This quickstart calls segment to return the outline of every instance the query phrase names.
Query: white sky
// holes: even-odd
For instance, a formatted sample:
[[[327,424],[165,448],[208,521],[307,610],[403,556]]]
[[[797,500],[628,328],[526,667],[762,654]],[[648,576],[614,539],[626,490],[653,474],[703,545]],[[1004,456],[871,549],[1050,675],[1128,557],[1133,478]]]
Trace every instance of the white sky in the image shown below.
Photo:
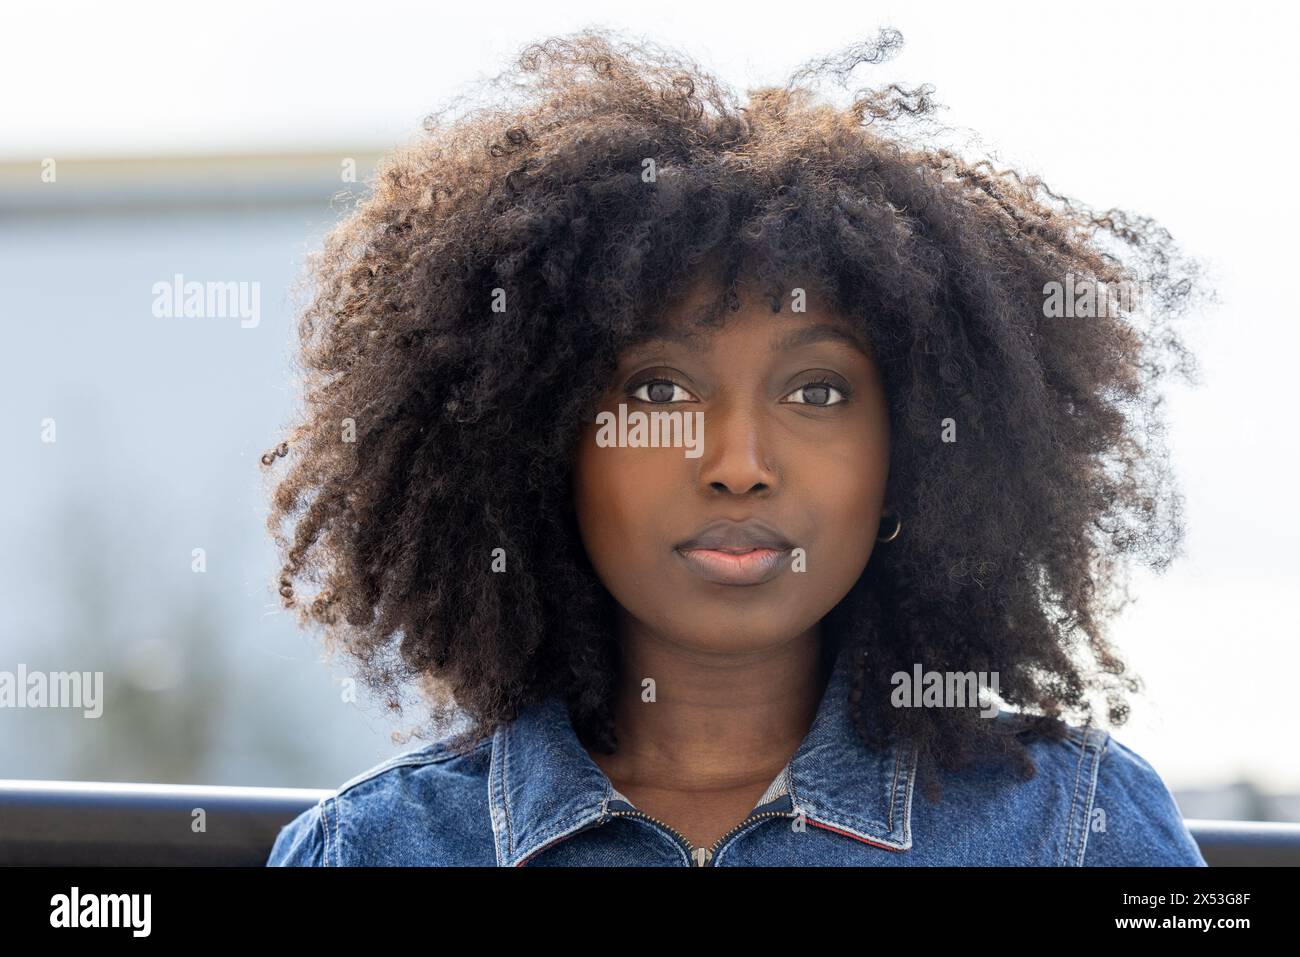
[[[1295,498],[1297,455],[1291,422],[1300,345],[1295,297],[1297,193],[1289,183],[1296,146],[1296,5],[1197,3],[795,3],[605,2],[444,4],[379,2],[288,5],[225,0],[200,6],[165,3],[10,5],[0,68],[0,161],[88,155],[385,148],[415,134],[423,115],[497,70],[526,42],[589,25],[610,26],[681,48],[740,88],[783,80],[794,66],[893,24],[907,39],[902,55],[882,68],[860,68],[855,79],[934,83],[948,123],[977,130],[1003,160],[1042,174],[1057,191],[1155,216],[1215,270],[1223,306],[1191,329],[1204,369],[1204,385],[1172,396],[1172,443],[1188,497],[1188,558],[1147,589],[1116,632],[1146,675],[1151,697],[1119,737],[1184,786],[1221,780],[1232,766],[1251,771],[1276,788],[1300,789],[1294,678],[1300,673],[1300,631],[1295,606],[1300,584],[1300,509]]]

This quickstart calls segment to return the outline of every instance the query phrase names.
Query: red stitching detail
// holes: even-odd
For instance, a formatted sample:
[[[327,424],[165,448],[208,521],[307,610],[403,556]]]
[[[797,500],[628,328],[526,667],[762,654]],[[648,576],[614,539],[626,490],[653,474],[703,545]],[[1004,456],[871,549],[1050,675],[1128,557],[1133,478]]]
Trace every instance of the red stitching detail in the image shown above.
[[[896,852],[902,851],[901,849],[864,838],[857,835],[814,820],[810,818],[804,818],[810,823],[827,830],[853,838],[869,845]]]

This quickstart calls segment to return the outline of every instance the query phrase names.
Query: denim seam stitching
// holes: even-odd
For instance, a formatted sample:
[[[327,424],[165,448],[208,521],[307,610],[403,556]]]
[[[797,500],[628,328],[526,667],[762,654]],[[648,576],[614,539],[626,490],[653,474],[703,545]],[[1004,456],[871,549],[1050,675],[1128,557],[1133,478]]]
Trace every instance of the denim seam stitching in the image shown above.
[[[502,809],[502,822],[504,827],[506,844],[506,857],[507,861],[514,855],[515,847],[511,818],[511,810],[509,805],[505,783],[508,775],[509,753],[509,745],[508,736],[503,735],[501,742],[501,767],[496,786],[500,789],[500,805]]]
[[[821,823],[843,825],[845,829],[873,841],[884,841],[892,845],[892,826],[878,820],[867,819],[855,814],[841,812],[833,816],[836,820],[832,820],[826,809],[818,807],[809,808],[801,804],[794,781],[791,775],[789,794],[792,802],[792,810],[795,814],[802,812],[807,820],[820,821]]]
[[[1090,831],[1089,820],[1095,799],[1097,782],[1100,768],[1100,764],[1110,740],[1109,734],[1102,738],[1099,746],[1092,749],[1093,760],[1092,767],[1089,777],[1089,788],[1082,828],[1080,846],[1077,855],[1077,866],[1084,866]]]
[[[1078,799],[1079,785],[1079,776],[1082,768],[1083,762],[1087,755],[1087,740],[1086,733],[1087,725],[1084,725],[1084,739],[1080,743],[1072,728],[1070,738],[1081,745],[1080,754],[1076,766],[1074,784],[1071,793],[1071,804],[1064,835],[1064,844],[1058,866],[1064,866],[1069,863],[1070,851],[1073,840],[1074,819]]]
[[[505,864],[509,855],[508,847],[503,850],[502,845],[502,837],[498,831],[498,820],[503,821],[505,815],[503,802],[498,800],[498,790],[500,786],[500,770],[497,763],[498,759],[498,747],[495,743],[488,770],[486,784],[487,802],[491,829],[493,834],[494,852],[499,866]],[[501,807],[501,814],[496,813]]]
[[[604,803],[594,814],[590,809],[582,809],[563,819],[543,832],[540,838],[534,840],[531,845],[532,849],[525,857],[531,856],[543,845],[558,837],[571,832],[586,824],[600,819],[604,813]],[[634,817],[633,820],[642,820]]]
[[[1060,862],[1061,866],[1071,866],[1071,858],[1078,856],[1078,862],[1073,866],[1079,866],[1082,861],[1083,848],[1086,844],[1086,826],[1080,841],[1080,849],[1076,856],[1073,848],[1076,843],[1075,830],[1075,823],[1082,787],[1082,774],[1085,762],[1096,750],[1091,744],[1093,737],[1091,726],[1091,717],[1081,729],[1071,729],[1071,739],[1080,745],[1080,753],[1076,768],[1070,811],[1065,832],[1064,845]],[[1091,804],[1092,792],[1089,788],[1089,795],[1085,803]]]
[[[907,773],[900,786],[904,796],[904,806],[902,828],[902,833],[900,837],[900,843],[910,846],[911,837],[910,830],[910,818],[912,791],[917,760],[919,752],[914,746],[908,749],[908,758]]]
[[[320,802],[320,822],[324,843],[324,851],[322,858],[324,866],[337,866],[337,834],[332,841],[331,836],[330,814],[332,807],[332,799],[326,798]],[[331,865],[330,860],[331,852],[335,857],[335,864]]]
[[[421,767],[444,762],[452,758],[471,755],[490,743],[489,739],[469,751],[420,756],[396,756],[376,767],[347,780],[335,791],[335,795],[340,795],[353,788],[369,782],[390,771],[406,767]]]
[[[897,798],[898,782],[899,771],[901,756],[897,747],[893,748],[894,756],[894,763],[893,776],[890,788],[890,802],[887,817],[887,824],[890,836],[894,834],[894,824],[895,806]]]

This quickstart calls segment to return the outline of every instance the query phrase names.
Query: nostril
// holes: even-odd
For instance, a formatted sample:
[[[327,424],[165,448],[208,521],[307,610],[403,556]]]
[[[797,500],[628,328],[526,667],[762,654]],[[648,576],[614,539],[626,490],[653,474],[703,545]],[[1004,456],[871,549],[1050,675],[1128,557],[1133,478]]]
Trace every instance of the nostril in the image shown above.
[[[710,488],[716,491],[721,492],[732,493],[733,489],[725,482],[716,480],[709,483]],[[758,482],[751,485],[745,492],[764,492],[769,490],[768,483]]]

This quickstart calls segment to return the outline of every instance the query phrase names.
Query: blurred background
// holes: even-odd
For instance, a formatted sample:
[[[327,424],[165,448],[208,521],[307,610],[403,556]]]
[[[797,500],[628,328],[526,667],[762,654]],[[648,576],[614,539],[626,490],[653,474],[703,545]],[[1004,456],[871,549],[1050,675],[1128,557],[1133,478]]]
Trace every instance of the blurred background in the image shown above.
[[[0,73],[0,450],[0,582],[0,671],[104,671],[102,717],[70,709],[0,708],[0,778],[331,787],[407,746],[377,703],[349,695],[342,664],[323,664],[317,640],[280,609],[259,461],[294,411],[292,286],[306,254],[362,191],[379,155],[418,136],[422,118],[502,69],[527,41],[599,25],[682,49],[742,93],[892,24],[907,40],[897,59],[855,72],[857,84],[933,82],[945,124],[974,131],[998,161],[1041,174],[1056,191],[1153,216],[1209,266],[1220,304],[1181,321],[1201,364],[1201,385],[1168,392],[1169,442],[1186,494],[1186,554],[1162,576],[1139,574],[1113,635],[1147,685],[1128,723],[1114,733],[1160,771],[1188,817],[1300,821],[1295,675],[1300,674],[1300,505],[1295,494],[1296,448],[1290,417],[1300,344],[1293,262],[1299,199],[1272,168],[1295,150],[1294,7],[1262,5],[1092,3],[1087,9],[1026,4],[757,3],[495,3],[453,10],[431,3],[225,3],[11,6]],[[154,286],[177,278],[257,289],[256,309],[216,319],[160,315]]]

